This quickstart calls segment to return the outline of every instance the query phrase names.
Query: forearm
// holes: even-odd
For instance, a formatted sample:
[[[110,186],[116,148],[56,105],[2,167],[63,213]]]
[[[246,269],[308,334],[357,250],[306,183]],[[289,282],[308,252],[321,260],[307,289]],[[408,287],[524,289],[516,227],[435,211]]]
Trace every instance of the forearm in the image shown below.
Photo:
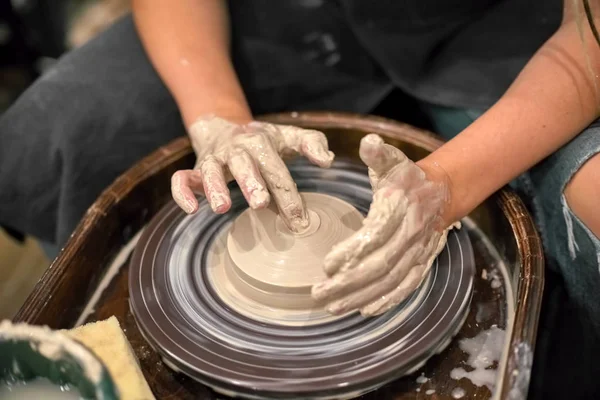
[[[577,135],[597,117],[598,106],[597,77],[600,73],[600,50],[589,33],[589,28],[584,21],[586,33],[585,51],[575,23],[564,24],[559,30],[534,56],[504,96],[482,116],[457,136],[419,163],[426,171],[442,170],[446,173],[452,186],[452,204],[446,216],[447,223],[463,217],[494,192],[557,150]]]
[[[186,125],[190,126],[200,115],[214,114],[220,117],[240,122],[251,121],[251,113],[232,64],[229,52],[229,24],[225,0],[134,0],[132,6],[135,23],[144,46],[154,66],[176,100]]]

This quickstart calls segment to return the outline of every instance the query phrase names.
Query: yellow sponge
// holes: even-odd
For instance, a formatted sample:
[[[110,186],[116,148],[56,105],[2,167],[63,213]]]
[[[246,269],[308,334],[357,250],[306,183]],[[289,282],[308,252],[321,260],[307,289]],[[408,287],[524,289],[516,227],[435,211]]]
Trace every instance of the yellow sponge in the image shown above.
[[[120,400],[151,400],[155,399],[144,377],[134,353],[116,317],[113,316],[106,320],[90,323],[64,332],[69,336],[81,342],[89,348],[104,362],[120,393]]]

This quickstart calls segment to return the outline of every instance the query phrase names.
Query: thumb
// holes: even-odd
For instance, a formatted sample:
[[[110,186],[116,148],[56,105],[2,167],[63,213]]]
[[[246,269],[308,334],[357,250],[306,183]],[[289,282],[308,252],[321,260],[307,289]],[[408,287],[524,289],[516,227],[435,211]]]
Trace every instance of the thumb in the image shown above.
[[[369,134],[361,139],[359,154],[361,159],[369,168],[369,175],[374,188],[377,186],[377,182],[389,172],[393,168],[399,164],[406,162],[408,159],[404,153],[392,145],[386,144],[380,136],[375,134]]]

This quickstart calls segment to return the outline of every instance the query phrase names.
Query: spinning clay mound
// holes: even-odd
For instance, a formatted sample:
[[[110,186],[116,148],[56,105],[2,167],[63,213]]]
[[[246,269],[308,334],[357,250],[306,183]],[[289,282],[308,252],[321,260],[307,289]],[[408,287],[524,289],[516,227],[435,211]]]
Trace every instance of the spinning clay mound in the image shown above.
[[[466,232],[453,230],[448,237],[448,244],[435,262],[428,277],[408,299],[394,310],[374,318],[365,318],[356,313],[339,316],[328,315],[310,296],[311,285],[325,279],[321,261],[332,247],[358,230],[372,200],[372,194],[365,168],[354,163],[337,161],[331,169],[323,170],[301,161],[290,165],[290,169],[309,211],[310,224],[306,231],[296,234],[288,230],[273,205],[263,210],[250,210],[238,188],[231,185],[232,210],[224,215],[214,214],[205,200],[195,215],[187,216],[173,203],[166,205],[154,218],[142,235],[131,260],[129,284],[131,309],[144,336],[171,368],[178,370],[224,394],[246,397],[281,398],[292,397],[333,398],[356,396],[419,368],[429,357],[443,349],[463,324],[471,297],[475,267],[472,249]]]
[[[348,203],[332,196],[316,193],[304,193],[302,197],[308,210],[310,226],[301,233],[292,233],[280,218],[275,205],[263,210],[248,209],[235,219],[228,232],[225,250],[222,241],[216,241],[209,254],[209,265],[217,266],[209,269],[211,282],[220,297],[239,312],[259,320],[287,322],[290,315],[294,315],[297,322],[300,315],[310,313],[322,313],[320,320],[334,318],[321,311],[312,299],[310,293],[312,285],[326,279],[322,266],[324,257],[334,245],[347,238],[362,226],[363,215]],[[250,312],[248,305],[257,311],[262,309],[265,315]]]
[[[277,208],[273,205],[266,209],[254,211],[249,208],[236,218],[229,232],[227,243],[229,254],[234,263],[252,278],[271,286],[279,286],[287,288],[305,288],[326,278],[322,268],[323,259],[333,246],[347,238],[362,226],[363,216],[351,205],[334,197],[317,193],[304,193],[302,197],[308,210],[310,224],[307,230],[298,234],[291,232],[285,225],[277,213]]]

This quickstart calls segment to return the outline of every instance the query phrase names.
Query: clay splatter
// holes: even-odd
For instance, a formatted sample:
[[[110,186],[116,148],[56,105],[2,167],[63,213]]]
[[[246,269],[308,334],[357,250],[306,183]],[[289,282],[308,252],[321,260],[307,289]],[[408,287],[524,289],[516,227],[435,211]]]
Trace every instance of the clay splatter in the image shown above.
[[[495,387],[497,372],[495,368],[490,370],[500,359],[505,339],[506,332],[494,325],[490,329],[482,332],[473,338],[460,340],[459,347],[470,356],[466,363],[470,368],[470,372],[462,368],[456,368],[452,370],[450,375],[452,379],[458,380],[463,378],[467,378],[475,385],[480,387],[485,385],[492,393]]]
[[[423,372],[416,380],[417,383],[422,384],[427,383],[429,379],[426,377],[425,376]]]

